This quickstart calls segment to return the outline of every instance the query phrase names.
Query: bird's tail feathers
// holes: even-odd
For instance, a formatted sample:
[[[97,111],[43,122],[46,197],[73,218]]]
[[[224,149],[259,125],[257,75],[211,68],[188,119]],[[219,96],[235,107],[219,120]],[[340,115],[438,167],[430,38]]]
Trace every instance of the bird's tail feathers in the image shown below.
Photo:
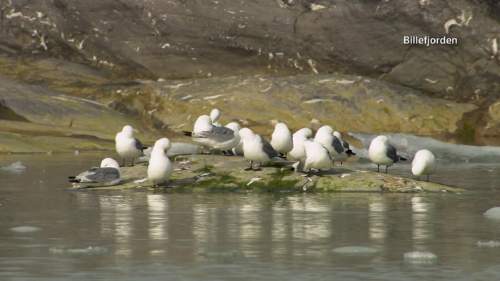
[[[68,181],[71,183],[80,183],[80,180],[78,179],[73,178],[72,180],[71,177]]]
[[[405,158],[407,157],[399,156],[399,160],[402,161],[406,161],[409,159]]]
[[[186,137],[187,136],[191,137],[193,134],[192,132],[188,131],[183,131],[183,133]]]
[[[350,149],[349,148],[346,152],[346,153],[350,158],[350,156],[354,156],[357,154],[355,153]]]

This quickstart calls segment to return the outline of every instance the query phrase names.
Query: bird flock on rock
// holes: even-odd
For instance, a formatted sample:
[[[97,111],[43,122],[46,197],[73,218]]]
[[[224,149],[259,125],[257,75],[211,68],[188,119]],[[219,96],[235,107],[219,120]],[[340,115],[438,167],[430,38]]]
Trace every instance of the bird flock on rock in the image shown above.
[[[218,109],[213,109],[209,115],[202,115],[198,117],[193,126],[193,131],[183,133],[191,137],[194,142],[211,151],[219,151],[226,155],[235,155],[242,156],[250,162],[247,171],[260,171],[262,165],[269,162],[292,161],[292,166],[296,172],[304,172],[307,176],[334,168],[335,160],[342,165],[347,158],[356,155],[347,141],[343,139],[341,134],[328,125],[321,126],[314,135],[310,128],[301,128],[292,134],[288,126],[282,122],[276,123],[270,141],[248,128],[243,128],[236,122],[231,122],[224,126],[218,123],[222,112]],[[155,186],[166,184],[173,170],[172,163],[166,153],[171,147],[171,141],[166,138],[161,138],[155,142],[151,151],[147,171],[147,179]],[[102,161],[101,167],[93,168],[69,179],[73,183],[92,183],[102,185],[113,185],[120,182],[120,168],[117,162],[109,157]],[[125,125],[122,130],[116,134],[115,143],[116,151],[122,161],[122,167],[128,163],[133,166],[135,161],[144,154],[146,147],[134,135],[134,129],[129,125]],[[380,172],[380,166],[385,166],[385,174],[389,167],[398,162],[408,160],[398,154],[396,148],[389,141],[387,136],[381,135],[374,138],[371,142],[368,149],[368,159],[378,166],[376,171]],[[426,176],[428,181],[435,168],[435,157],[433,153],[425,148],[417,152],[413,158],[411,171],[416,176]]]

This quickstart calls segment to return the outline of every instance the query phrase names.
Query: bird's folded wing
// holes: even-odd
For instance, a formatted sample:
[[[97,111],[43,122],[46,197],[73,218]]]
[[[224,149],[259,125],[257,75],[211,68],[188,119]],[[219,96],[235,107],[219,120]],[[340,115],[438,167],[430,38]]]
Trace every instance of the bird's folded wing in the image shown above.
[[[336,137],[333,137],[332,144],[333,147],[338,154],[343,153],[344,151],[344,147],[340,140]]]
[[[193,137],[200,138],[208,138],[218,142],[222,142],[230,140],[234,138],[234,132],[230,129],[225,127],[213,126],[212,130],[208,131],[204,131],[193,134]]]

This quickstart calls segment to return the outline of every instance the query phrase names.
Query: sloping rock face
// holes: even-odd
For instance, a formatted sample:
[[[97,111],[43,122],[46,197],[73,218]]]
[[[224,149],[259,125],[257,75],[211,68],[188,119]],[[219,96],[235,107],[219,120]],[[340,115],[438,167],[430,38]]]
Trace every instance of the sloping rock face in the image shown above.
[[[212,106],[219,106],[227,113],[226,118],[238,118],[249,123],[245,125],[268,126],[266,119],[290,119],[294,127],[304,126],[314,118],[343,130],[371,132],[403,131],[409,133],[431,135],[455,135],[469,143],[485,143],[484,137],[495,139],[500,138],[500,122],[496,106],[500,89],[500,7],[498,1],[456,0],[355,1],[343,0],[256,0],[252,1],[156,0],[143,1],[135,0],[50,0],[46,1],[0,0],[0,73],[5,79],[26,86],[33,84],[64,95],[93,100],[105,104],[145,130],[153,130],[157,136],[177,130],[189,128],[194,116]],[[409,46],[402,43],[404,35],[450,36],[459,38],[459,46]],[[10,106],[0,103],[0,118],[14,122],[33,120],[16,113]],[[261,109],[268,106],[277,110],[272,116]],[[185,97],[189,95],[200,98],[203,103]],[[56,122],[68,124],[69,120],[62,118]],[[192,85],[184,89],[181,84]],[[224,95],[222,99],[211,96]],[[335,82],[320,82],[329,79]],[[244,82],[252,85],[240,86]]]
[[[104,105],[93,101],[66,95],[53,91],[41,86],[35,86],[18,83],[0,76],[0,131],[0,152],[18,152],[22,153],[39,152],[64,152],[76,150],[107,150],[114,147],[114,136],[126,124],[131,124],[137,127],[141,127],[140,122],[110,109]],[[138,135],[150,137],[151,133],[147,131]]]
[[[449,0],[366,1],[330,0],[183,1],[93,0],[89,1],[67,0],[37,1],[3,0],[2,7],[0,47],[5,53],[47,55],[87,64],[135,77],[189,78],[235,74],[272,73],[276,74],[327,72],[340,71],[378,77],[440,96],[447,96],[451,98],[474,99],[497,94],[500,90],[500,57],[494,45],[500,43],[500,10],[497,1]],[[402,45],[403,35],[421,35],[440,36],[445,34],[459,38],[459,46],[444,47],[440,46],[428,47]]]
[[[234,120],[252,128],[263,134],[271,134],[274,121],[286,121],[291,128],[295,130],[307,126],[314,128],[326,123],[341,131],[368,132],[376,131],[381,132],[388,131],[412,133],[422,135],[444,136],[455,133],[459,129],[457,125],[466,113],[476,109],[474,105],[459,103],[423,96],[416,91],[406,88],[356,76],[336,75],[298,75],[291,77],[273,77],[265,76],[216,78],[181,81],[149,82],[140,86],[141,94],[137,94],[137,89],[123,90],[110,96],[110,101],[118,108],[135,105],[136,111],[149,112],[148,117],[158,121],[174,131],[190,130],[197,117],[202,114],[208,114],[213,107],[219,108],[222,112],[221,122],[225,124]]]

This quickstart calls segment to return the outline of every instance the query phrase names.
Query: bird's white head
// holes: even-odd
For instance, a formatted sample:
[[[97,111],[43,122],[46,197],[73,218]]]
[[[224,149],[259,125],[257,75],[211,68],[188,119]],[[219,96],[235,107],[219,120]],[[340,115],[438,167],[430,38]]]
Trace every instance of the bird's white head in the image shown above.
[[[106,158],[102,160],[100,166],[102,168],[114,168],[119,169],[119,163],[115,160],[111,158]]]
[[[210,118],[212,122],[217,122],[220,117],[221,113],[221,111],[219,109],[215,108],[211,110],[210,114]]]
[[[275,126],[275,130],[286,131],[288,131],[289,130],[287,125],[285,123],[281,122],[277,123]]]
[[[127,137],[133,137],[134,131],[133,127],[129,125],[125,125],[122,129],[122,134]]]
[[[194,127],[193,131],[195,132],[210,131],[212,128],[212,121],[209,115],[202,115],[198,117],[194,125]]]
[[[240,124],[237,122],[232,122],[228,123],[225,127],[230,129],[233,130],[233,132],[238,133],[241,128]]]
[[[387,143],[389,140],[387,136],[383,135],[380,135],[373,139],[374,143],[375,142]]]
[[[342,136],[340,132],[336,131],[334,131],[333,134],[335,137],[341,140],[342,138]]]
[[[239,134],[242,139],[247,139],[253,136],[254,136],[254,134],[252,130],[248,128],[243,128],[239,130]]]
[[[312,137],[313,133],[311,129],[309,128],[303,128],[301,129],[300,129],[294,133],[294,136],[296,136],[300,135],[306,137],[304,138],[308,138]]]
[[[333,130],[331,126],[327,125],[324,125],[317,130],[317,134],[321,132],[322,133],[333,134]]]
[[[163,138],[159,139],[155,142],[153,150],[159,150],[166,151],[171,148],[171,143],[169,139],[167,138]]]

